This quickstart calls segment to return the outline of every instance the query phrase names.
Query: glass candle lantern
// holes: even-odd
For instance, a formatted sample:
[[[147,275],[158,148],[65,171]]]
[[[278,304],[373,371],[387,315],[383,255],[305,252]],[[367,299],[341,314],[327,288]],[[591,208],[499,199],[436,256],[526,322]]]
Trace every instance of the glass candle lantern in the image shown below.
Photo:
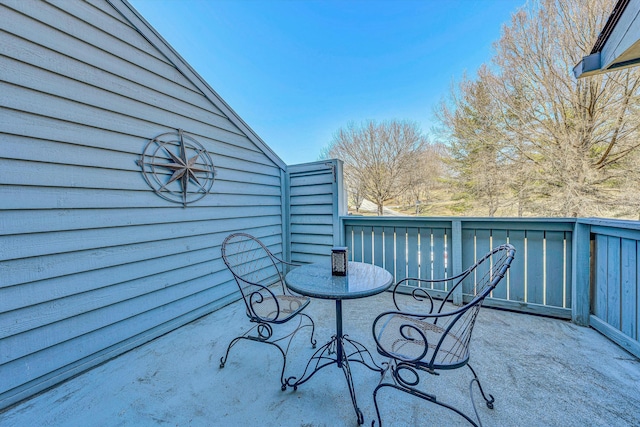
[[[339,276],[347,276],[348,258],[347,253],[348,255],[347,247],[333,247],[331,256],[332,270],[332,275]]]

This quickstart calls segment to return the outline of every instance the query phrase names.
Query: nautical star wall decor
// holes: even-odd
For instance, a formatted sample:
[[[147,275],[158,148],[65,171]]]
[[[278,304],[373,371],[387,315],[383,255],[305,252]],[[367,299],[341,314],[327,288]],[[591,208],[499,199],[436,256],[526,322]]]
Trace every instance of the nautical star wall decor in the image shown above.
[[[184,208],[190,203],[200,200],[210,192],[215,178],[215,169],[210,155],[200,143],[181,129],[175,131],[161,134],[150,140],[146,145],[140,159],[135,162],[141,167],[144,179],[158,196],[168,201],[182,204]]]

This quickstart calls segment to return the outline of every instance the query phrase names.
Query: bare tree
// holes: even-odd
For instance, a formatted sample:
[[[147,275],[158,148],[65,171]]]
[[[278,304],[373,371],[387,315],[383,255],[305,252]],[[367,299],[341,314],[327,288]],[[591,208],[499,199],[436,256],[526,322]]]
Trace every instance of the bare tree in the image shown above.
[[[454,91],[449,103],[440,108],[439,117],[448,133],[456,193],[464,210],[477,210],[480,204],[490,216],[500,209],[506,213],[574,216],[607,215],[629,205],[630,188],[639,178],[636,152],[640,143],[640,69],[629,69],[602,76],[595,76],[575,81],[571,71],[573,66],[589,53],[614,4],[614,0],[530,0],[503,29],[491,67],[481,67],[475,80],[464,79]],[[508,200],[510,206],[500,207],[500,199]]]
[[[583,56],[587,55],[614,4],[613,0],[587,0],[578,2],[563,0],[540,0],[530,2],[527,7],[515,14],[510,25],[504,28],[494,61],[499,71],[492,75],[492,94],[502,107],[504,132],[517,150],[530,165],[528,170],[534,181],[541,183],[534,189],[539,213],[570,216],[592,215],[620,204],[622,178],[632,172],[637,178],[636,168],[629,164],[630,156],[638,146],[638,137],[640,89],[640,71],[632,69],[576,81],[572,78],[571,69]]]
[[[408,181],[405,174],[418,167],[419,154],[423,149],[427,140],[416,123],[412,122],[395,120],[378,123],[371,121],[366,122],[359,126],[351,123],[336,132],[327,150],[329,156],[344,160],[344,172],[348,181],[355,184],[352,189],[363,190],[364,195],[378,206],[378,215],[383,215],[383,209],[384,203],[397,197],[406,190]]]
[[[404,200],[406,205],[415,205],[415,214],[417,215],[430,208],[430,203],[434,200],[433,193],[441,186],[441,178],[443,174],[443,161],[442,156],[444,150],[442,144],[425,144],[425,146],[422,152],[416,154],[417,158],[417,166],[408,172],[405,176],[406,183],[405,186]]]
[[[360,208],[365,198],[366,194],[366,190],[363,182],[359,178],[359,177],[353,174],[348,174],[345,176],[345,180],[347,191],[348,191],[349,201],[354,207],[357,213],[359,213]]]

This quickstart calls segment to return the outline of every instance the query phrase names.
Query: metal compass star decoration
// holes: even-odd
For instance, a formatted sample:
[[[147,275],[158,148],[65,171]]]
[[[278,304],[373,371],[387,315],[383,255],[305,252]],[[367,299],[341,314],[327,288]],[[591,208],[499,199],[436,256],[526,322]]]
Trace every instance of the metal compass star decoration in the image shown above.
[[[158,196],[171,202],[180,203],[185,207],[189,204],[201,199],[210,192],[215,178],[215,169],[210,155],[200,143],[180,129],[175,132],[163,133],[150,140],[145,147],[140,159],[136,162],[141,168],[145,180]]]

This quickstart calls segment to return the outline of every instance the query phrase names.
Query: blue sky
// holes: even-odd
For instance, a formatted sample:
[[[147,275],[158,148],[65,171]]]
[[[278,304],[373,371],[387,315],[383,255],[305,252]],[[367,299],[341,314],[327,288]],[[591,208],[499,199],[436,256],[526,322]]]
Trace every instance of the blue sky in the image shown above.
[[[499,39],[502,27],[526,0],[355,0],[337,1],[267,0],[128,0],[142,15],[288,165],[315,161],[337,130],[351,121],[402,119],[416,121],[427,134],[433,124],[433,110],[448,92],[452,82],[459,80],[465,71],[472,76],[481,64],[489,61],[493,53],[492,44]]]

